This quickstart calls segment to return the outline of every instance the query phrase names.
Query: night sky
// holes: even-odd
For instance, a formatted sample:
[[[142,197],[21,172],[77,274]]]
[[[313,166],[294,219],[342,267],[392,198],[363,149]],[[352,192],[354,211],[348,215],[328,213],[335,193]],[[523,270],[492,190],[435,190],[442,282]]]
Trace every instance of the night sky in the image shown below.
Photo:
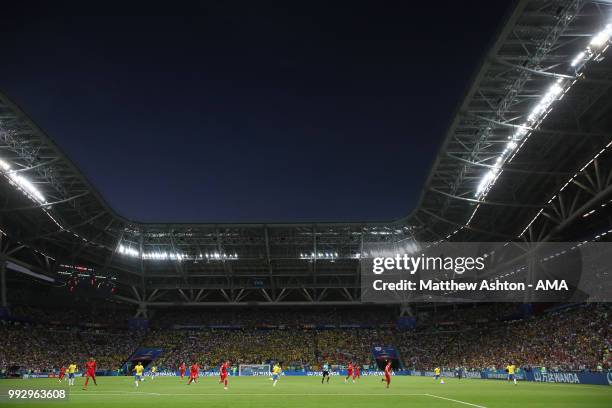
[[[433,2],[333,2],[289,1],[272,4],[257,1],[184,3],[166,1],[164,8],[112,6],[107,2],[76,7],[47,2],[35,6],[23,3],[0,17],[0,88],[25,110],[71,158],[118,213],[133,220],[160,222],[362,221],[395,219],[407,215],[417,202],[428,173],[454,113],[509,9],[507,1]]]

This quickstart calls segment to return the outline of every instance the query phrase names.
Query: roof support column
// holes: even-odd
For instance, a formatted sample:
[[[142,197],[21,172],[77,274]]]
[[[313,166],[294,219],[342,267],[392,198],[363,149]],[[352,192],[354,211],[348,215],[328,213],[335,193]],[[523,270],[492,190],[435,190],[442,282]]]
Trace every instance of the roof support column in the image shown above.
[[[148,318],[148,315],[147,302],[142,301],[144,302],[140,302],[136,313],[135,317]]]

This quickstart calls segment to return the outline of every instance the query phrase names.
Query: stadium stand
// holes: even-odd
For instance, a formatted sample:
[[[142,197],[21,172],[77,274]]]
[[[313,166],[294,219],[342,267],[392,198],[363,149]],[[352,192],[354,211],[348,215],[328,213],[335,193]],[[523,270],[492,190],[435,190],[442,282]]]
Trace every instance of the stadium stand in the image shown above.
[[[458,323],[450,329],[432,324],[409,332],[387,327],[355,328],[327,328],[339,316],[343,316],[341,322],[362,320],[361,312],[353,310],[331,313],[329,317],[320,312],[293,312],[291,319],[285,311],[278,311],[278,320],[274,311],[247,312],[242,320],[235,316],[233,323],[240,327],[193,330],[158,328],[143,332],[107,328],[95,329],[68,325],[60,327],[35,320],[32,316],[58,319],[47,312],[27,310],[32,313],[30,323],[4,321],[0,326],[0,335],[4,342],[0,355],[0,369],[18,366],[35,371],[43,371],[58,367],[71,361],[84,361],[90,355],[95,355],[100,369],[117,371],[137,347],[159,347],[165,350],[158,362],[160,366],[175,369],[182,362],[198,361],[205,367],[216,367],[221,360],[229,359],[235,364],[260,364],[278,361],[296,369],[316,368],[325,362],[343,366],[352,360],[366,366],[373,365],[371,347],[377,345],[394,345],[400,350],[405,368],[429,370],[436,366],[475,369],[502,367],[511,359],[524,368],[539,367],[571,371],[612,369],[612,307],[608,304],[579,305],[520,320],[481,319],[482,314],[493,312],[490,305],[439,313],[445,319],[455,318]],[[310,321],[313,328],[249,328],[258,315],[262,320],[281,321]],[[197,321],[195,314],[188,316],[188,322],[203,325],[217,324],[219,320],[215,314],[206,314]],[[170,318],[165,314],[162,322]]]
[[[429,369],[434,366],[480,368],[503,367],[508,360],[514,361],[525,367],[543,366],[549,369],[570,370],[594,370],[600,367],[611,368],[610,347],[612,343],[611,307],[606,304],[584,306],[563,312],[551,313],[535,318],[506,322],[488,323],[452,332],[430,331],[400,333],[398,341],[402,349],[405,364],[418,369]]]
[[[93,329],[85,330],[74,327],[58,327],[54,326],[24,323],[11,323],[3,322],[0,326],[0,336],[3,340],[0,352],[0,360],[1,370],[5,371],[13,367],[18,367],[35,372],[48,372],[74,361],[82,365],[91,355],[96,356],[99,368],[105,370],[116,370],[135,349],[139,341],[139,336],[125,331],[108,331]]]

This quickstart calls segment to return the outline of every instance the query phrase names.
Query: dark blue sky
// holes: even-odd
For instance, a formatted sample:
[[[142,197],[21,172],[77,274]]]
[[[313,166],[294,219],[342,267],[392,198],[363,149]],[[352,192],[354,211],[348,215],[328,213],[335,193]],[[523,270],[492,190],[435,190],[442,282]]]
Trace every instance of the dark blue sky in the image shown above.
[[[115,210],[126,217],[144,221],[242,221],[385,220],[406,216],[416,203],[432,163],[457,106],[509,7],[506,2],[485,0],[464,2],[321,2],[301,1],[270,4],[259,2],[233,2],[167,3],[161,10],[88,5],[77,8],[48,3],[23,5],[0,17],[0,88],[16,101],[68,154]],[[149,16],[162,10],[172,16]]]

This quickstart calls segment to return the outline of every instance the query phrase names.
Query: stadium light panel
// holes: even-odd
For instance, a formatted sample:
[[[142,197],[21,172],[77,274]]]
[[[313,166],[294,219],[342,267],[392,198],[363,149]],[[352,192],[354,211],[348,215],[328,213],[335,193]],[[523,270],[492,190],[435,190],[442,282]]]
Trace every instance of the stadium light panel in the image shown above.
[[[12,171],[12,167],[9,163],[2,159],[0,159],[0,167],[4,172],[10,183],[16,186],[20,190],[29,198],[33,201],[41,204],[45,204],[46,200],[44,196],[40,191],[31,181],[24,177]]]
[[[34,197],[38,202],[43,203],[45,202],[45,198],[39,190],[28,180],[24,177],[20,175],[13,173],[9,173],[9,178],[19,187],[27,192],[29,196]]]
[[[1,159],[0,160],[0,167],[5,171],[9,171],[11,168],[9,164],[5,161]]]
[[[517,130],[510,138],[511,139],[496,160],[495,165],[495,172],[489,171],[485,174],[478,185],[474,196],[480,199],[486,196],[488,192],[496,182],[498,173],[505,163],[511,161],[520,148],[531,134],[530,130],[537,128],[549,112],[554,102],[562,98],[565,92],[567,92],[576,81],[571,79],[558,78],[549,88],[529,114],[525,122],[521,124]],[[612,36],[612,24],[608,24],[603,30],[594,35],[588,45],[573,58],[570,64],[572,68],[581,68],[597,54],[592,48],[600,49],[599,53],[607,50],[603,46],[607,44]],[[476,207],[473,212],[466,225],[468,226],[479,207]]]
[[[582,51],[572,60],[571,65],[573,67],[577,66],[584,58],[586,56],[586,52],[584,51]]]
[[[591,41],[589,45],[597,48],[601,47],[607,43],[612,35],[612,24],[608,24],[604,29],[592,37]]]

